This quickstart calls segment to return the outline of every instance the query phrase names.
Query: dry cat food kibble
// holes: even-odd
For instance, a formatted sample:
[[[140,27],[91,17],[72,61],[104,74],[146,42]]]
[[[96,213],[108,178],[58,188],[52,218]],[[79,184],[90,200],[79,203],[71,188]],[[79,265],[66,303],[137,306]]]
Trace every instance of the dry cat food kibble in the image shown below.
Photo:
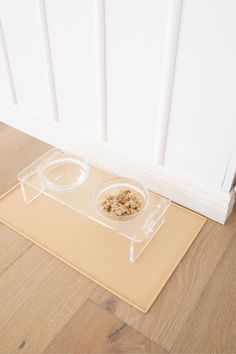
[[[112,216],[118,216],[118,217],[134,215],[138,213],[143,208],[144,204],[144,200],[142,196],[137,192],[133,190],[129,189],[124,189],[116,191],[112,193],[106,194],[102,199],[101,204],[103,211],[111,215]]]

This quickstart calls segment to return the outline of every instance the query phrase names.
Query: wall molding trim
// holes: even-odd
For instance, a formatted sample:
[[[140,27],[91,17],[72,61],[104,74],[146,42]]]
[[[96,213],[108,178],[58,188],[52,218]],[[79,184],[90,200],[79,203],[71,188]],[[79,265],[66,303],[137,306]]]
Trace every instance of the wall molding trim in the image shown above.
[[[97,123],[99,135],[99,139],[102,141],[106,141],[107,137],[106,116],[106,59],[105,36],[105,22],[105,0],[94,0],[94,11],[95,29],[94,33],[95,37],[95,41],[96,69],[96,101],[97,109],[96,107],[97,115]]]
[[[229,191],[232,189],[236,182],[236,138],[232,149],[231,154],[228,161],[227,168],[225,173],[224,180],[222,186],[223,190],[228,191]]]
[[[158,117],[156,125],[156,144],[155,149],[154,162],[158,165],[163,165],[164,163],[167,139],[171,102],[172,92],[174,80],[175,67],[176,63],[178,45],[179,37],[179,33],[181,22],[182,8],[183,4],[183,0],[169,0],[168,16],[166,30],[165,46],[163,58],[163,65],[161,79],[161,87],[159,101]]]
[[[42,39],[42,46],[44,51],[45,67],[47,71],[48,83],[48,89],[50,100],[52,115],[52,120],[57,122],[59,119],[58,105],[57,103],[56,88],[54,75],[52,59],[50,41],[49,37],[47,17],[45,5],[45,0],[39,0],[37,1],[38,11],[38,15],[40,23],[40,28]]]
[[[15,88],[10,63],[9,57],[6,44],[3,28],[3,26],[1,20],[0,21],[0,50],[2,50],[2,54],[4,59],[5,70],[7,78],[9,93],[13,104],[17,104],[17,100]]]
[[[110,171],[117,174],[121,171],[123,176],[131,176],[145,183],[149,189],[171,199],[171,200],[210,218],[220,223],[224,224],[232,211],[235,200],[235,190],[233,189],[229,192],[224,191],[199,181],[195,181],[188,176],[163,166],[156,166],[133,154],[122,151],[113,146],[107,142],[96,141],[84,137],[72,135],[67,132],[64,126],[60,127],[60,122],[48,124],[42,121],[38,121],[30,117],[6,107],[0,106],[0,121],[24,132],[54,146],[81,154],[87,158],[90,163]]]

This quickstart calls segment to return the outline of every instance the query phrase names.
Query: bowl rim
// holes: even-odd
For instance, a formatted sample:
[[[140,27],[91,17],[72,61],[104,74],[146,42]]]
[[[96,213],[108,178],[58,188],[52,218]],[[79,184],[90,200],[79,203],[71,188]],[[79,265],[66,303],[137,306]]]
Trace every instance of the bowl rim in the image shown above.
[[[89,166],[88,162],[84,157],[78,156],[74,154],[66,153],[70,156],[64,156],[57,158],[45,160],[41,161],[37,168],[37,172],[40,182],[41,183],[43,187],[56,192],[65,192],[70,191],[80,186],[87,180],[89,172]],[[66,162],[71,162],[77,165],[85,167],[84,172],[85,172],[76,182],[68,184],[60,185],[49,181],[49,180],[44,174],[47,169],[52,166],[56,166],[55,167],[61,163],[65,163]]]
[[[125,177],[113,177],[103,181],[96,189],[95,194],[95,200],[96,210],[102,215],[110,220],[115,221],[129,221],[141,216],[148,206],[150,201],[150,197],[149,192],[146,186],[141,182],[133,178]],[[137,213],[132,215],[118,216],[114,215],[112,216],[102,210],[99,206],[98,200],[102,193],[104,192],[102,188],[103,184],[104,185],[108,184],[111,183],[110,187],[111,185],[116,183],[118,184],[127,183],[134,184],[138,184],[141,190],[143,190],[146,199],[144,207],[138,212]],[[136,187],[132,189],[136,190]]]

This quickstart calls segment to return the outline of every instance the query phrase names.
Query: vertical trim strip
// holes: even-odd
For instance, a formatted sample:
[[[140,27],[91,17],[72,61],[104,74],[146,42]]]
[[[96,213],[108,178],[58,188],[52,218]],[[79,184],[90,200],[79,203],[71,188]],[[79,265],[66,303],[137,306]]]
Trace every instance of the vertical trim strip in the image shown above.
[[[39,17],[40,24],[41,30],[43,47],[46,61],[46,66],[49,88],[49,93],[51,102],[51,106],[53,119],[54,122],[59,122],[58,104],[57,103],[56,90],[54,74],[53,67],[51,52],[49,36],[48,27],[47,17],[46,13],[45,2],[44,0],[37,0]]]
[[[236,182],[236,141],[235,139],[234,143],[227,165],[224,177],[222,184],[222,189],[227,192],[230,192]]]
[[[179,33],[181,19],[182,7],[183,0],[170,0],[168,14],[165,46],[163,60],[163,64],[161,82],[161,86],[159,103],[159,107],[157,119],[156,132],[156,139],[154,155],[154,164],[160,165],[164,164],[165,153],[166,147],[169,119],[171,102],[172,91],[174,79],[175,66],[176,62]]]
[[[96,97],[97,119],[97,124],[99,132],[99,140],[103,142],[107,140],[107,132],[106,109],[106,66],[105,33],[105,0],[94,0],[94,10],[95,32],[95,44],[96,78]]]
[[[0,22],[0,45],[2,50],[5,67],[6,74],[7,78],[8,86],[11,98],[13,104],[17,104],[17,100],[15,88],[12,73],[9,58],[6,43],[3,28],[1,20]]]

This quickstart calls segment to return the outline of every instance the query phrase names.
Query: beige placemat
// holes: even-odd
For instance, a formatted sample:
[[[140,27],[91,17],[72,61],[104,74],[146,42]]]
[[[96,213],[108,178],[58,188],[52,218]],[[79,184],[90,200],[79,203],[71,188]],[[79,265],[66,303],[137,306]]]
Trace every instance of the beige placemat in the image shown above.
[[[77,270],[109,291],[143,312],[147,312],[182,258],[205,223],[205,218],[182,207],[172,204],[167,211],[166,222],[157,235],[151,242],[137,261],[132,265],[128,260],[128,240],[112,231],[92,221],[46,196],[42,195],[28,206],[24,203],[19,185],[3,195],[0,200],[0,220],[23,236],[35,243]]]

